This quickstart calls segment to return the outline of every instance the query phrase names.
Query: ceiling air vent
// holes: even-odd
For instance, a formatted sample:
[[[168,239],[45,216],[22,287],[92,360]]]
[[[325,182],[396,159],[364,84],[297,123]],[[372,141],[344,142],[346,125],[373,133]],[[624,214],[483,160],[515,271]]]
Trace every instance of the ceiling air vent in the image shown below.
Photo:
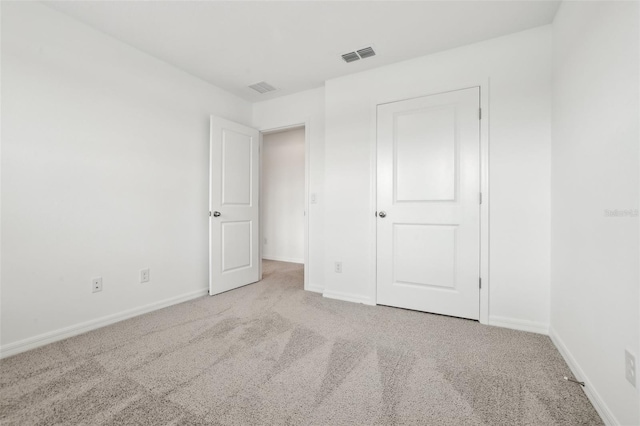
[[[351,52],[342,55],[343,60],[348,63],[351,62],[359,60],[360,58],[357,53],[353,52]]]
[[[376,54],[372,47],[367,47],[359,50],[357,50],[357,54],[363,59],[374,56]]]
[[[269,84],[263,81],[249,86],[248,87],[262,94],[276,90],[276,88]]]
[[[351,62],[356,61],[360,59],[365,59],[376,55],[376,54],[372,47],[365,47],[354,52],[350,52],[342,55],[343,60],[348,63]]]

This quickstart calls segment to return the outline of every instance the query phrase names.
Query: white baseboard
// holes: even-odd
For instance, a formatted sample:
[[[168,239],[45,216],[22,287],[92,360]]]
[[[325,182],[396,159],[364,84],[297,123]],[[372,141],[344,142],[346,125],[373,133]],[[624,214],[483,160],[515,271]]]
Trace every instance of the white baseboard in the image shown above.
[[[264,260],[269,260],[285,262],[301,264],[304,264],[304,259],[279,256],[263,255],[262,258]]]
[[[208,294],[208,289],[202,289],[182,295],[117,313],[42,334],[16,342],[4,345],[0,347],[0,358],[4,358],[13,355],[71,337],[115,323],[127,319],[166,307],[197,298]]]
[[[586,375],[564,343],[552,327],[549,330],[549,336],[554,344],[565,360],[576,379],[585,383],[585,386],[582,388],[588,398],[604,422],[608,426],[618,426],[620,423],[596,390]]]
[[[371,302],[369,297],[364,296],[345,293],[325,290],[323,293],[323,297],[350,302],[359,303],[369,305],[375,305]]]
[[[311,284],[310,282],[305,290],[308,291],[319,293],[323,293],[324,290],[324,286],[316,284]]]
[[[548,335],[549,331],[549,324],[525,320],[516,319],[504,317],[494,316],[489,316],[489,325],[496,326],[541,334]]]

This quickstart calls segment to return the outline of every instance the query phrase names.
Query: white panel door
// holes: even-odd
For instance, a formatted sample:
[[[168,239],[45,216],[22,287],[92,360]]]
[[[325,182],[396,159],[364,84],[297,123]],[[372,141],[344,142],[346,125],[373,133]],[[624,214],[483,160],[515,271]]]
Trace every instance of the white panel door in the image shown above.
[[[255,129],[217,117],[211,116],[210,134],[210,294],[214,295],[260,280],[259,241],[259,133]]]
[[[479,88],[472,88],[381,105],[378,106],[378,163],[377,274],[377,304],[474,319],[479,319],[480,217],[480,159]]]

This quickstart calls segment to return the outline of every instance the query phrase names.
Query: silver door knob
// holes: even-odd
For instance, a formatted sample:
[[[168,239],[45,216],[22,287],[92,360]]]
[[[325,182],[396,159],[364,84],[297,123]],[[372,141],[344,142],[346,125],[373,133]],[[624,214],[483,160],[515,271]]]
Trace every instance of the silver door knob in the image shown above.
[[[379,213],[379,217],[384,218],[386,217],[386,212],[382,211],[380,212]]]
[[[214,211],[213,214],[214,217],[218,217],[221,216],[221,213],[217,211]]]

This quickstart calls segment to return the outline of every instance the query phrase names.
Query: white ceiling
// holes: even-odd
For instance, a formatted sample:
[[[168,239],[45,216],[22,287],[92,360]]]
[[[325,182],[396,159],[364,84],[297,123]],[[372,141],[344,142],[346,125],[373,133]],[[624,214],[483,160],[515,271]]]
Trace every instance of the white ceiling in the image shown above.
[[[561,0],[547,1],[542,0],[464,1],[448,0],[444,1],[314,1],[310,2],[230,1],[53,1],[46,4],[124,42],[249,101],[259,101],[321,86],[328,79],[523,30],[551,23]],[[374,46],[378,56],[346,64],[339,55],[370,45]],[[279,91],[261,95],[246,86],[265,80]]]

